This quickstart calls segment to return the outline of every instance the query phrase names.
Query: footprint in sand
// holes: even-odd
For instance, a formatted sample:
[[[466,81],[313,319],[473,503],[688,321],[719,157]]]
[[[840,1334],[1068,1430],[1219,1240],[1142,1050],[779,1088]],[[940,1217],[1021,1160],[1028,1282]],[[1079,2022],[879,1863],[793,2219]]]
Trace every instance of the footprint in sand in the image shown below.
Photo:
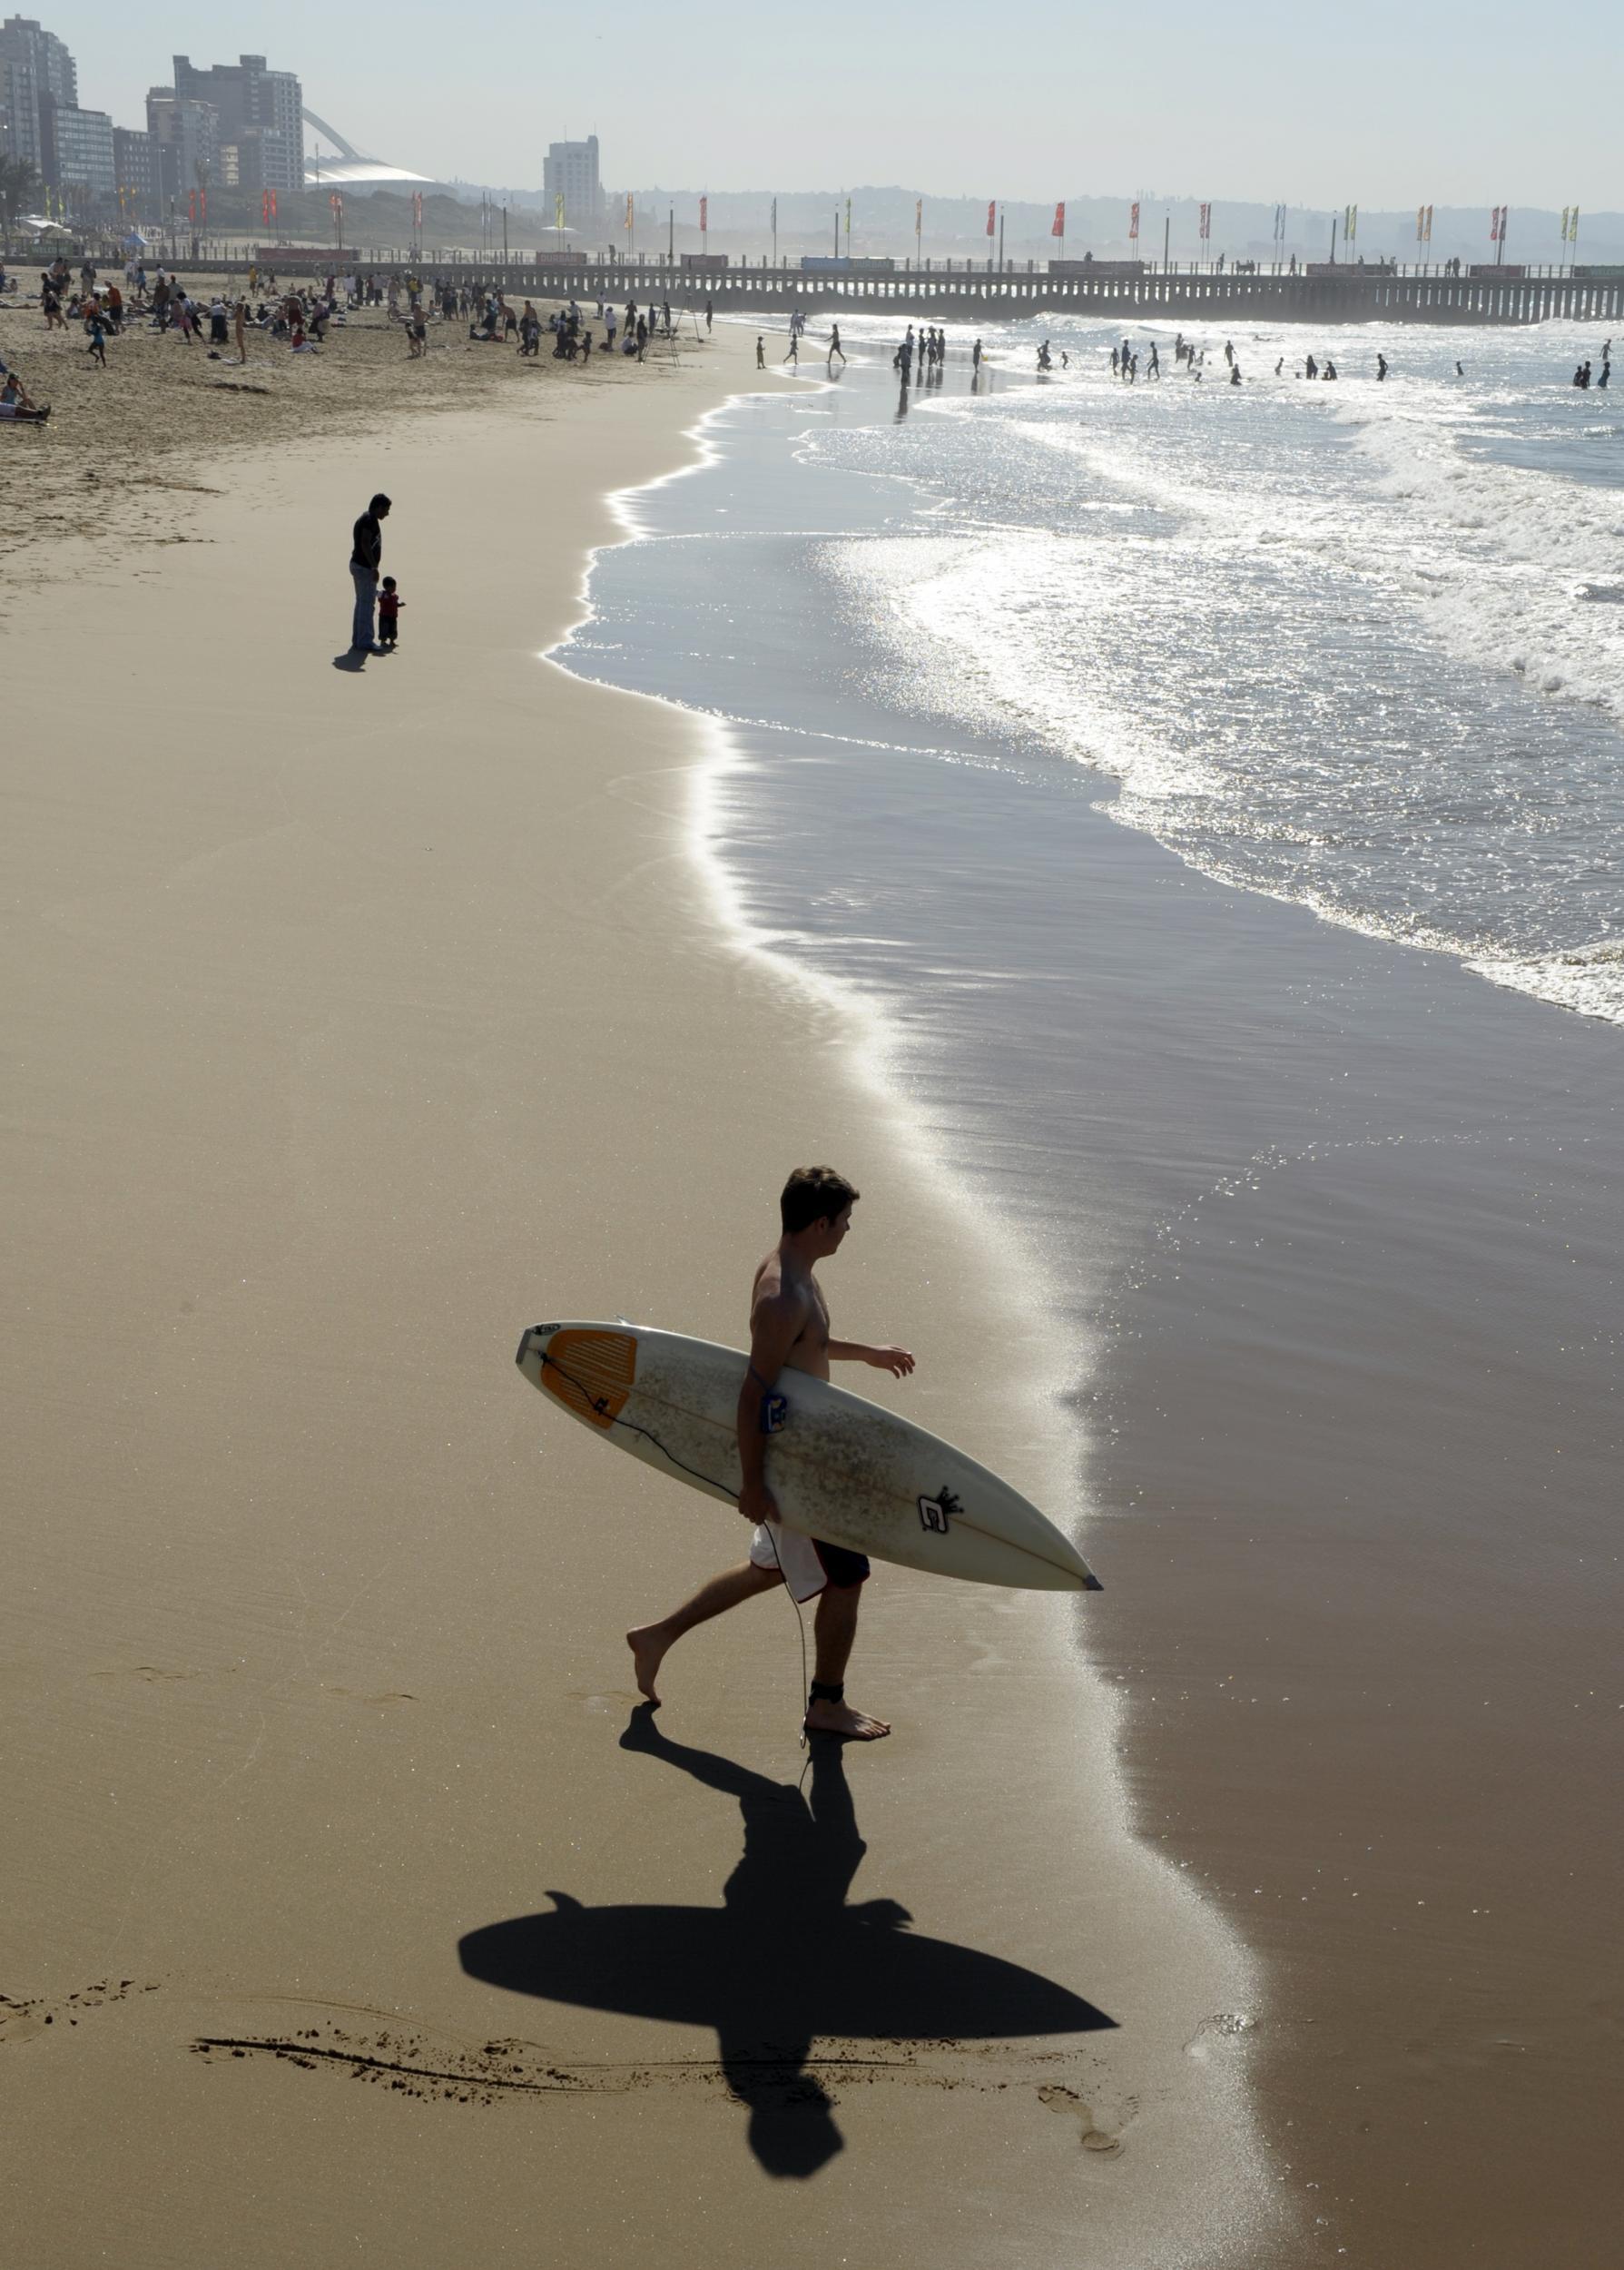
[[[1192,2038],[1185,2044],[1185,2053],[1200,2061],[1206,2061],[1214,2046],[1243,2041],[1256,2031],[1256,2020],[1248,2015],[1235,2012],[1225,2012],[1202,2018]]]
[[[1080,2142],[1083,2149],[1104,2156],[1117,2156],[1123,2149],[1123,2139],[1096,2126],[1092,2110],[1075,2090],[1060,2084],[1048,2084],[1038,2090],[1039,2101],[1050,2109],[1074,2115],[1080,2122]]]

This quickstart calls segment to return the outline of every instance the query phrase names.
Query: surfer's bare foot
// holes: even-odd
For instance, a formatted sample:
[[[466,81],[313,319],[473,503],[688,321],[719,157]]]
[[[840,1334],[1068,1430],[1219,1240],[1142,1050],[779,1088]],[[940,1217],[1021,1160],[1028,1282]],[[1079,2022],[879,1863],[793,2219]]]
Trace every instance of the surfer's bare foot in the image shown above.
[[[874,1741],[887,1736],[891,1730],[889,1724],[853,1709],[843,1702],[836,1702],[819,1697],[810,1703],[804,1722],[806,1732],[831,1734],[857,1741]]]
[[[662,1624],[654,1624],[631,1630],[625,1636],[633,1654],[635,1681],[638,1690],[655,1705],[660,1702],[654,1681],[661,1663],[671,1643],[671,1637]]]

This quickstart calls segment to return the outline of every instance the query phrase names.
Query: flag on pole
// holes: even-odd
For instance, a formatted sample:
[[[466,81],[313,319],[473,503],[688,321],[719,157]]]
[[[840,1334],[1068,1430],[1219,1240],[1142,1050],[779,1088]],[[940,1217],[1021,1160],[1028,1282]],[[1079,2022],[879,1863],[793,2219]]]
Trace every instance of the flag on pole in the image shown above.
[[[565,216],[566,209],[564,193],[558,191],[555,197],[555,229],[561,231],[565,228]]]
[[[1418,244],[1422,243],[1424,240],[1425,206],[1418,206],[1416,214],[1415,237]]]
[[[1501,207],[1497,206],[1491,209],[1491,224],[1489,235],[1491,242],[1498,242],[1500,237]]]
[[[708,233],[708,195],[702,195],[699,203],[699,224],[702,234]]]
[[[1211,202],[1202,202],[1199,206],[1199,238],[1203,241],[1209,241],[1210,235]]]
[[[1348,205],[1344,212],[1344,241],[1351,242],[1356,238],[1358,211],[1357,203]]]
[[[1570,242],[1577,244],[1580,233],[1580,208],[1576,205],[1572,208],[1570,238]]]
[[[1130,242],[1137,242],[1139,236],[1140,205],[1137,201],[1130,205],[1128,237]]]
[[[922,231],[922,198],[916,198],[916,212],[915,222],[917,237]]]
[[[1426,209],[1425,242],[1430,244],[1432,236],[1434,207],[1430,202]]]
[[[985,232],[990,239],[995,233],[995,220],[996,200],[989,202]]]
[[[1051,236],[1063,239],[1065,234],[1065,204],[1063,201],[1057,202],[1051,230]]]

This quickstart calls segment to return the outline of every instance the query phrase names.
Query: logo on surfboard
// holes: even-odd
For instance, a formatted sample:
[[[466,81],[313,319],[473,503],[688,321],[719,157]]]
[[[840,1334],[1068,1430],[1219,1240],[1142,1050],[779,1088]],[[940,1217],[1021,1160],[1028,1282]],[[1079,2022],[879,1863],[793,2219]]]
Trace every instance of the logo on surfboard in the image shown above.
[[[932,1497],[920,1495],[917,1500],[922,1527],[926,1532],[944,1535],[950,1534],[950,1517],[963,1511],[960,1503],[950,1489],[944,1486]]]

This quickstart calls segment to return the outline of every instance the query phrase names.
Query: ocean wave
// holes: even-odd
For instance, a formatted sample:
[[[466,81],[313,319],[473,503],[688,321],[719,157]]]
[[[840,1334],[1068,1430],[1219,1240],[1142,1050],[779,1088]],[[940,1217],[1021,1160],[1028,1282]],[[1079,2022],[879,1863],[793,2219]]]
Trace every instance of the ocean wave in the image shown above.
[[[1356,423],[1355,447],[1377,469],[1383,495],[1414,530],[1413,588],[1452,651],[1484,666],[1511,670],[1541,693],[1586,702],[1624,715],[1624,618],[1584,604],[1616,584],[1624,540],[1624,492],[1470,454],[1462,424],[1412,415]]]

